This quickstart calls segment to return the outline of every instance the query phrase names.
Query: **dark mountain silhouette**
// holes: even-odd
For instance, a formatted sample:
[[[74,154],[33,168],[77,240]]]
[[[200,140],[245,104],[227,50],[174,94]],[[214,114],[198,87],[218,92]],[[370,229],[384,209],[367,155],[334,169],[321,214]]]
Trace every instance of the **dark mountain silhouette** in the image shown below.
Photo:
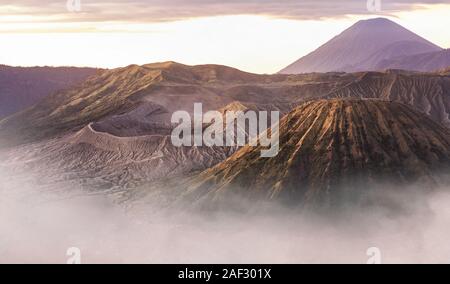
[[[4,117],[24,109],[34,104],[46,96],[58,90],[71,87],[83,81],[88,77],[93,75],[100,70],[92,68],[60,67],[13,67],[0,65],[0,119]]]

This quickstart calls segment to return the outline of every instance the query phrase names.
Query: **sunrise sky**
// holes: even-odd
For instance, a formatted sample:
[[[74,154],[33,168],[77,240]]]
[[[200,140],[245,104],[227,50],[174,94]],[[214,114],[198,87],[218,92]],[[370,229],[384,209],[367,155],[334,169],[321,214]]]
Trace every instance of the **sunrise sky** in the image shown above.
[[[67,6],[67,0],[18,0],[10,1],[0,0],[0,64],[19,66],[52,65],[91,66],[108,68],[170,60],[192,65],[209,63],[222,64],[257,73],[271,73],[276,72],[324,43],[359,20],[381,16],[385,16],[444,48],[450,48],[450,1],[427,1],[387,0],[381,1],[381,12],[368,11],[366,0],[306,0],[228,0],[223,2],[215,0],[146,0],[120,1],[116,0],[96,1],[81,0],[80,11],[73,5]]]

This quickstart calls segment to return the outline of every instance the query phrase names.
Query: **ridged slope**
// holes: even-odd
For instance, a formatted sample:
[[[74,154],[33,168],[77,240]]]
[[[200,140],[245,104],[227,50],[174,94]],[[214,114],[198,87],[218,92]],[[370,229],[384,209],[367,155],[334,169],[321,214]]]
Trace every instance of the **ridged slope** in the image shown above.
[[[403,104],[371,100],[321,100],[302,104],[280,121],[280,152],[275,158],[260,158],[260,147],[244,147],[225,161],[213,168],[202,173],[191,182],[187,195],[202,200],[211,200],[222,199],[229,195],[237,194],[256,199],[276,199],[297,205],[304,204],[322,204],[332,205],[357,198],[370,188],[383,185],[400,186],[420,182],[432,187],[438,180],[436,172],[448,170],[450,165],[450,131]]]
[[[359,77],[344,87],[334,90],[322,98],[376,98],[388,101],[394,101],[406,104],[421,112],[426,114],[436,121],[450,128],[450,77],[431,74],[412,73],[392,70],[384,73],[370,72],[360,73]]]
[[[259,75],[246,73],[229,67],[213,65],[189,66],[170,62],[140,66],[133,65],[123,68],[105,71],[77,87],[53,94],[29,109],[0,121],[0,147],[9,146],[39,141],[67,134],[68,132],[77,131],[90,123],[96,123],[96,127],[119,136],[132,136],[153,133],[155,128],[161,128],[170,123],[170,115],[177,110],[193,111],[193,103],[202,102],[204,111],[220,109],[234,102],[238,102],[252,109],[261,110],[280,110],[282,114],[288,113],[292,108],[305,101],[320,98],[358,97],[367,98],[378,98],[406,103],[427,114],[434,119],[450,127],[450,77],[440,73],[432,74],[418,74],[402,72],[363,73],[341,74],[343,73],[292,75]]]

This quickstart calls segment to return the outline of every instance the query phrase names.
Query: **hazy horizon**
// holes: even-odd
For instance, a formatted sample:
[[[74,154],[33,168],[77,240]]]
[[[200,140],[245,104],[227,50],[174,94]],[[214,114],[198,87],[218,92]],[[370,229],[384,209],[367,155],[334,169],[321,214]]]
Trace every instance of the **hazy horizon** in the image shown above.
[[[173,61],[189,65],[210,64],[224,65],[255,73],[275,73],[301,57],[314,50],[358,21],[369,18],[386,17],[443,48],[450,48],[450,40],[442,27],[450,26],[450,3],[446,1],[381,1],[381,11],[372,12],[367,9],[365,1],[345,1],[337,7],[328,1],[318,1],[314,4],[300,1],[288,1],[281,3],[266,1],[257,4],[253,1],[243,0],[220,4],[216,1],[123,1],[100,3],[81,1],[80,11],[69,11],[64,0],[59,3],[49,1],[47,6],[41,1],[24,0],[11,3],[0,1],[0,38],[3,44],[3,51],[0,55],[0,64],[15,66],[65,66],[111,68],[122,67],[134,64],[139,65],[156,62]],[[127,9],[127,14],[121,13],[121,9]]]

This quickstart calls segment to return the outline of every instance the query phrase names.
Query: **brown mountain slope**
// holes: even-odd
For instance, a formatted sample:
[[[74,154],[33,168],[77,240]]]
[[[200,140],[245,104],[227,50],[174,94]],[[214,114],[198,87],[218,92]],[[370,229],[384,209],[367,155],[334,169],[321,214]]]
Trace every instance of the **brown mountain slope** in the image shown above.
[[[105,71],[75,88],[55,93],[31,108],[0,121],[0,146],[20,144],[48,139],[81,129],[92,123],[119,136],[139,135],[152,133],[152,127],[169,124],[171,112],[178,110],[193,111],[193,103],[202,101],[204,111],[220,109],[233,102],[239,102],[254,109],[278,109],[284,114],[300,103],[313,99],[322,98],[349,97],[378,98],[406,103],[423,112],[428,114],[437,121],[449,125],[450,101],[450,76],[443,74],[425,74],[389,72],[379,73],[362,73],[346,74],[342,73],[287,75],[259,75],[243,72],[229,67],[214,65],[188,66],[171,62],[134,66]],[[156,109],[152,110],[148,106],[157,105]],[[157,110],[163,107],[164,113]]]
[[[382,73],[378,72],[373,72],[355,73],[357,78],[345,86],[332,91],[321,98],[376,98],[388,101],[394,101],[407,104],[419,111],[428,115],[436,121],[450,128],[450,76],[431,73],[419,73],[391,70]]]
[[[358,200],[371,189],[380,186],[402,186],[417,183],[429,187],[439,182],[437,172],[447,172],[450,167],[450,130],[434,122],[430,119],[403,104],[386,102],[375,100],[321,100],[302,104],[280,121],[280,152],[275,158],[260,158],[260,147],[244,147],[225,161],[211,169],[204,172],[191,181],[187,196],[196,200],[219,200],[235,194],[255,199],[272,200],[281,200],[294,205],[305,204],[318,204],[326,206],[340,205],[350,200]]]
[[[179,110],[193,111],[193,103],[202,101],[204,111],[219,109],[235,101],[264,108],[268,106],[288,112],[299,95],[307,97],[316,95],[318,90],[328,90],[346,84],[351,80],[351,75],[341,79],[339,75],[325,75],[321,76],[309,75],[288,76],[284,75],[259,75],[247,73],[229,67],[213,65],[188,66],[171,62],[139,66],[135,65],[103,72],[73,89],[62,91],[50,96],[26,111],[10,117],[0,122],[0,145],[14,145],[46,139],[64,134],[69,131],[77,131],[92,122],[99,122],[110,119],[114,116],[132,113],[149,103],[156,104],[166,109],[166,115],[159,116],[159,122],[168,123],[172,112]]]
[[[168,62],[141,66],[133,66],[105,71],[92,78],[79,87],[55,93],[33,107],[0,122],[0,147],[7,145],[11,146],[4,161],[7,168],[10,161],[51,180],[56,177],[92,188],[112,188],[123,190],[162,178],[175,176],[197,170],[203,170],[225,160],[236,149],[172,148],[167,138],[172,128],[170,117],[174,110],[185,110],[192,112],[194,102],[202,102],[205,110],[280,110],[282,116],[303,102],[320,98],[353,97],[366,97],[405,102],[438,121],[447,122],[450,107],[449,92],[450,76],[443,74],[427,74],[391,71],[382,73],[362,73],[346,74],[342,73],[287,75],[259,75],[246,73],[229,67],[213,65],[191,66]]]
[[[68,187],[67,184],[73,184],[94,192],[107,192],[120,195],[135,187],[162,179],[178,177],[196,171],[202,171],[221,162],[235,152],[238,147],[176,147],[172,144],[170,135],[173,127],[170,123],[166,123],[160,119],[167,114],[167,110],[159,105],[148,102],[142,104],[137,108],[125,114],[108,117],[98,122],[91,123],[77,132],[67,134],[57,138],[11,148],[0,152],[0,165],[18,173],[17,178],[23,178],[19,174],[38,176],[40,185],[50,189],[57,188],[61,191]],[[227,111],[246,111],[250,108],[236,102],[219,110],[223,113]],[[224,129],[219,129],[217,133],[221,133]]]

